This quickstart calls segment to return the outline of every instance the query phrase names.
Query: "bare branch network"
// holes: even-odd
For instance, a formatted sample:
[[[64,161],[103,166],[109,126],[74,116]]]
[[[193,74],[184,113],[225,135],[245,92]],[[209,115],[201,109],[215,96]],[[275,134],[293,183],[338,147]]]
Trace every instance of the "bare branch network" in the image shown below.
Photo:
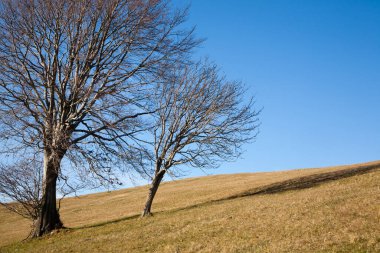
[[[152,202],[161,181],[166,173],[177,176],[181,165],[188,165],[198,168],[204,168],[217,167],[221,161],[237,159],[241,153],[243,144],[252,140],[257,136],[259,124],[258,119],[259,111],[253,110],[253,97],[244,105],[244,87],[238,82],[232,82],[221,76],[216,66],[207,62],[201,62],[190,65],[179,65],[174,68],[171,75],[167,78],[165,83],[158,86],[156,93],[152,100],[155,108],[159,108],[154,115],[154,126],[151,131],[153,140],[151,153],[154,164],[153,174],[151,172],[152,183],[144,210],[143,216],[150,215]]]
[[[34,220],[34,236],[40,236],[63,226],[57,205],[57,187],[66,184],[74,172],[89,181],[95,179],[103,182],[118,183],[116,170],[144,175],[154,178],[166,172],[175,174],[177,166],[184,164],[204,168],[215,166],[222,160],[230,160],[240,155],[242,144],[253,139],[256,134],[258,112],[252,110],[253,102],[243,103],[243,90],[240,83],[227,81],[220,76],[215,66],[204,63],[194,63],[191,58],[193,49],[202,42],[194,37],[194,29],[183,29],[188,10],[173,10],[168,0],[156,0],[1,0],[0,5],[0,140],[2,144],[0,155],[7,158],[0,168],[0,192],[17,201],[24,207],[25,211],[13,210]],[[31,158],[36,158],[36,163],[29,163]]]

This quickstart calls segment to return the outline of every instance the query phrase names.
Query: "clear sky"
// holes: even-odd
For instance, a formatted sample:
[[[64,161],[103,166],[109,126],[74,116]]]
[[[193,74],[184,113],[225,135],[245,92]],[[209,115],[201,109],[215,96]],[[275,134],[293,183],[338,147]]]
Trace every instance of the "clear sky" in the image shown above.
[[[220,66],[229,78],[244,81],[256,98],[258,107],[264,107],[261,117],[261,131],[255,143],[244,146],[246,151],[241,159],[233,163],[225,163],[217,170],[207,171],[211,174],[266,171],[348,164],[376,160],[380,160],[380,0],[374,0],[231,0],[174,0],[174,5],[181,6],[191,3],[188,24],[197,26],[197,35],[207,39],[197,53],[201,56],[208,56]],[[189,176],[205,175],[199,171],[194,171]]]

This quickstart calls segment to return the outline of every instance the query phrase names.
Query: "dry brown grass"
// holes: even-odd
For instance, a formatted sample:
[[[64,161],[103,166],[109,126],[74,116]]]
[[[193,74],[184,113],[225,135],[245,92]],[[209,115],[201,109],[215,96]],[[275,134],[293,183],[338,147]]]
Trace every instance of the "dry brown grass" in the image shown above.
[[[49,237],[24,243],[17,243],[1,249],[0,251],[47,252],[196,252],[324,252],[338,251],[347,252],[380,252],[380,171],[376,169],[369,173],[327,182],[305,189],[290,189],[273,194],[256,194],[258,190],[273,187],[273,183],[280,182],[284,185],[291,185],[288,180],[306,176],[303,181],[318,177],[312,175],[323,173],[339,171],[361,167],[380,165],[380,161],[366,164],[329,168],[286,171],[280,172],[222,175],[188,179],[162,184],[154,204],[156,215],[147,219],[121,218],[140,214],[148,187],[140,187],[107,193],[102,193],[67,199],[63,202],[62,217],[66,226],[71,227],[89,226],[85,228],[66,230]],[[28,234],[28,222],[0,208],[0,243],[4,245],[21,239]],[[106,223],[118,218],[120,222]]]

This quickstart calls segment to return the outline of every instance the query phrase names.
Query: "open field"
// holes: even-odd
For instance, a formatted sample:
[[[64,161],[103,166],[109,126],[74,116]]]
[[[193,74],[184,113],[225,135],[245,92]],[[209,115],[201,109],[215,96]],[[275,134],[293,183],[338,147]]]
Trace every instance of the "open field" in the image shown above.
[[[28,235],[29,222],[0,208],[0,252],[92,252],[290,252],[380,252],[380,161],[358,165],[275,172],[209,176],[164,183],[159,190],[153,206],[154,216],[144,219],[137,218],[142,209],[147,192],[147,186],[133,188],[106,193],[100,193],[65,199],[62,204],[61,216],[65,225],[70,228],[40,239],[17,243]]]

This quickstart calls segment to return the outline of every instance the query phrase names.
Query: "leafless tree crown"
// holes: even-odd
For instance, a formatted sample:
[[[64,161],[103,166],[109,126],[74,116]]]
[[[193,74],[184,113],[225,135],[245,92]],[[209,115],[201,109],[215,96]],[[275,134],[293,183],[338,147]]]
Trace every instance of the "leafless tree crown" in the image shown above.
[[[186,12],[171,12],[166,1],[120,0],[92,0],[82,1],[60,0],[29,0],[25,1],[3,0],[1,6],[0,29],[0,110],[1,118],[0,139],[7,141],[6,151],[12,152],[26,147],[48,151],[60,159],[66,154],[76,162],[89,167],[106,167],[104,161],[109,161],[111,154],[117,156],[132,151],[127,139],[142,128],[138,116],[147,113],[143,106],[147,90],[157,71],[185,57],[198,42],[193,37],[192,32],[178,29],[186,17]]]
[[[42,192],[41,188],[42,178],[42,173],[41,169],[42,165],[35,160],[23,160],[11,166],[0,165],[0,204],[12,211],[26,218],[34,220],[38,217],[41,205],[41,196]],[[17,201],[16,202],[10,202],[10,200]]]
[[[62,163],[70,162],[71,167],[82,168],[98,179],[113,181],[112,170],[124,164],[135,165],[140,159],[135,160],[135,152],[141,149],[133,137],[146,129],[140,116],[153,113],[146,108],[149,91],[163,69],[168,69],[174,63],[188,61],[190,52],[200,41],[193,38],[193,29],[187,30],[181,28],[186,16],[186,11],[174,11],[166,0],[1,0],[0,5],[0,140],[3,144],[0,150],[1,154],[12,155],[15,162],[21,155],[39,156],[43,162],[42,175],[41,211],[36,222],[36,235],[38,236],[63,226],[56,205],[57,180],[62,175]],[[8,168],[15,168],[8,164]]]
[[[158,109],[154,115],[154,126],[152,130],[153,148],[152,153],[153,171],[145,171],[152,178],[152,182],[142,216],[150,216],[152,203],[161,181],[166,173],[176,176],[182,172],[181,165],[188,165],[199,168],[217,167],[221,161],[236,159],[241,153],[243,144],[255,138],[257,134],[259,125],[258,118],[259,111],[255,111],[253,99],[244,100],[244,89],[241,83],[228,81],[220,74],[216,66],[205,62],[201,62],[189,65],[179,65],[173,70],[172,75],[168,77],[159,85],[153,100],[153,106]]]
[[[244,89],[240,82],[228,81],[220,75],[217,66],[205,63],[199,63],[179,69],[165,85],[162,85],[157,94],[157,103],[161,109],[157,111],[156,122],[154,130],[154,146],[155,160],[162,160],[164,167],[186,164],[202,168],[218,166],[218,161],[233,159],[240,155],[242,145],[256,136],[258,128],[258,117],[259,111],[254,110],[252,99],[244,103]]]

